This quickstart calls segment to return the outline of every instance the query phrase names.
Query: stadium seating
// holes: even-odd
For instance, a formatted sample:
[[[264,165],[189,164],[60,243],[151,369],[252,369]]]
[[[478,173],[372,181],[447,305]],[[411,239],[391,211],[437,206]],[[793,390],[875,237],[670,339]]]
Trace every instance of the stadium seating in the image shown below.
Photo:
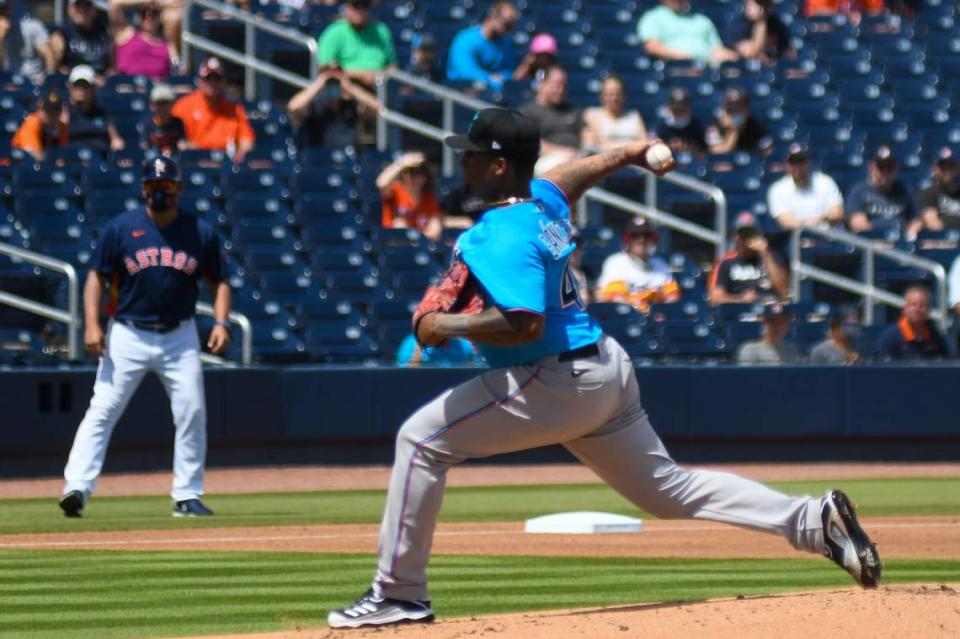
[[[741,153],[701,160],[686,153],[680,157],[685,172],[723,188],[730,214],[753,209],[765,230],[778,229],[766,211],[766,189],[783,174],[784,148],[789,141],[807,142],[818,163],[845,191],[865,177],[865,160],[878,144],[892,144],[900,160],[901,176],[917,184],[927,182],[933,151],[943,144],[960,144],[960,20],[953,2],[931,0],[913,21],[868,16],[857,24],[841,16],[802,17],[794,0],[774,4],[790,28],[799,56],[773,64],[731,63],[712,68],[698,63],[655,61],[646,55],[636,36],[637,20],[654,2],[564,0],[548,7],[520,1],[522,20],[513,39],[523,48],[534,33],[550,32],[561,42],[560,59],[569,72],[569,98],[579,106],[595,105],[602,75],[614,71],[626,80],[629,105],[639,109],[651,130],[670,87],[683,86],[691,92],[695,114],[706,123],[713,117],[724,89],[737,85],[749,93],[754,112],[765,121],[776,146],[768,159]],[[296,149],[290,121],[268,83],[265,93],[245,104],[258,144],[239,167],[221,152],[193,150],[179,154],[184,173],[183,208],[209,219],[222,232],[236,285],[236,307],[254,320],[256,356],[260,361],[350,363],[392,361],[397,344],[409,333],[409,305],[447,262],[457,232],[448,232],[436,243],[411,230],[379,228],[380,199],[373,179],[394,153],[350,148],[330,151]],[[9,139],[35,102],[39,90],[17,75],[2,73],[0,88],[0,240],[40,250],[83,268],[106,218],[140,205],[138,123],[146,111],[151,83],[146,77],[108,76],[98,94],[129,147],[104,158],[81,146],[52,150],[42,163],[10,148]],[[655,305],[647,316],[621,304],[591,304],[589,311],[641,361],[727,361],[742,341],[759,335],[758,308],[751,304],[710,308],[704,303],[709,254],[685,237],[664,231],[663,247],[683,292],[682,302]],[[393,29],[398,52],[405,61],[414,32],[431,30],[443,51],[456,31],[481,19],[485,7],[471,1],[385,0],[374,11]],[[824,334],[825,303],[849,299],[806,282],[795,308],[794,338],[805,349]],[[310,3],[301,8],[258,1],[252,9],[262,17],[316,36],[336,14],[336,8]],[[956,238],[923,234],[913,244],[898,230],[882,230],[877,238],[949,267],[958,252]],[[660,206],[695,222],[713,226],[713,204],[661,181],[656,185]],[[616,232],[599,224],[583,230],[583,271],[595,279],[605,258],[620,247]],[[822,243],[803,248],[804,260],[851,275],[858,275],[861,261],[847,247]],[[230,21],[194,6],[190,26],[211,39],[242,48],[242,30]],[[878,260],[876,279],[897,289],[924,276],[914,270]],[[630,174],[612,176],[604,186],[632,198],[645,197],[644,178]],[[509,82],[499,91],[480,94],[514,106],[533,96],[528,82]],[[0,335],[17,352],[43,355],[36,333]],[[721,25],[733,2],[713,0],[696,5]],[[0,260],[0,276],[22,274],[30,268]],[[258,44],[278,55],[294,55],[272,40],[258,36]],[[64,89],[66,78],[55,73],[44,87]],[[171,78],[178,89],[193,87],[192,76]],[[470,114],[459,110],[460,127]]]

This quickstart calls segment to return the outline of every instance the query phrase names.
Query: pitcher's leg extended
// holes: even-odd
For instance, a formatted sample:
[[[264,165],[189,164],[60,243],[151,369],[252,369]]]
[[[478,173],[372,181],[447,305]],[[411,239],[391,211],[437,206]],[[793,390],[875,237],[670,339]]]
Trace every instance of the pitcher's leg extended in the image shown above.
[[[626,415],[587,437],[565,444],[569,450],[610,485],[638,507],[661,518],[697,518],[723,522],[781,535],[797,549],[823,554],[823,540],[820,498],[792,497],[773,490],[759,483],[728,473],[700,470],[687,470],[674,463],[637,403],[636,413]]]

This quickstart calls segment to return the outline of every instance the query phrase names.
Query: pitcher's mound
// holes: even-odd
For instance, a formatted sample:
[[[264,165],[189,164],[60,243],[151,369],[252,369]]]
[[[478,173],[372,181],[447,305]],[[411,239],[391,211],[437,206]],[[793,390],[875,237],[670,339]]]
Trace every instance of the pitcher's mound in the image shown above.
[[[501,639],[596,639],[641,637],[645,639],[675,639],[689,637],[699,639],[843,639],[858,637],[902,639],[907,637],[952,638],[960,636],[960,586],[932,585],[897,585],[866,591],[858,589],[808,592],[691,602],[650,604],[576,610],[536,612],[484,617],[448,619],[432,624],[418,624],[348,632],[351,637],[376,635],[381,638],[444,639],[486,637]],[[330,639],[346,636],[346,631],[313,629],[256,635],[242,635],[246,639]]]

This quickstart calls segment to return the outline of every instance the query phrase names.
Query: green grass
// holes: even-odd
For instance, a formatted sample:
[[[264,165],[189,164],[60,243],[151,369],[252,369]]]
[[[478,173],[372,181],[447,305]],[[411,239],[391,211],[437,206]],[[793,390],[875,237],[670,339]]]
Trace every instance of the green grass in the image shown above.
[[[376,490],[269,494],[213,495],[205,500],[218,514],[210,519],[175,519],[170,516],[170,500],[166,497],[154,496],[132,497],[95,497],[88,505],[83,519],[69,520],[63,517],[53,499],[0,500],[0,534],[217,527],[239,526],[379,523],[384,505],[384,492]],[[634,507],[605,485],[579,485],[448,488],[440,520],[450,522],[479,521],[518,521],[548,513],[575,510],[596,510],[629,514],[638,513]],[[960,514],[960,478],[917,478],[911,479],[798,482],[777,482],[770,485],[790,493],[822,494],[827,488],[839,485],[857,502],[861,515],[931,515],[948,516]]]
[[[323,627],[326,611],[354,600],[367,585],[375,565],[374,556],[297,553],[198,552],[0,551],[0,636],[9,639],[84,639],[129,638],[284,630],[296,626]],[[756,594],[853,585],[848,576],[823,559],[757,560],[437,556],[431,564],[432,594],[438,615],[444,617],[617,604],[696,600],[745,594]],[[886,562],[886,583],[960,582],[960,561],[895,560]]]

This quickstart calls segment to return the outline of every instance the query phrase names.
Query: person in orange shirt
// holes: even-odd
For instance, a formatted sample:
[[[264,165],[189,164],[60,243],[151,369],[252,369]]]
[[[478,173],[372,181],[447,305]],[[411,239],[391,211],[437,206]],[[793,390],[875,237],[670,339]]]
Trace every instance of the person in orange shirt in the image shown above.
[[[442,211],[434,191],[432,176],[427,166],[424,154],[419,152],[411,152],[403,155],[384,169],[378,177],[376,182],[383,203],[382,214],[382,225],[386,228],[418,228],[428,239],[437,240],[442,232]]]
[[[171,113],[182,120],[185,126],[187,139],[195,148],[227,151],[235,162],[240,163],[248,152],[254,148],[255,135],[247,119],[244,107],[240,104],[227,99],[224,95],[224,81],[222,65],[218,59],[211,57],[199,69],[198,89],[178,99]]]
[[[805,11],[807,16],[818,15],[832,15],[840,13],[850,15],[857,20],[862,15],[869,15],[882,13],[886,10],[884,0],[806,0]]]
[[[68,142],[66,115],[62,100],[58,93],[52,92],[38,100],[36,111],[27,116],[15,133],[11,142],[12,147],[22,149],[28,152],[37,160],[44,160],[45,150],[53,146],[66,146]]]

